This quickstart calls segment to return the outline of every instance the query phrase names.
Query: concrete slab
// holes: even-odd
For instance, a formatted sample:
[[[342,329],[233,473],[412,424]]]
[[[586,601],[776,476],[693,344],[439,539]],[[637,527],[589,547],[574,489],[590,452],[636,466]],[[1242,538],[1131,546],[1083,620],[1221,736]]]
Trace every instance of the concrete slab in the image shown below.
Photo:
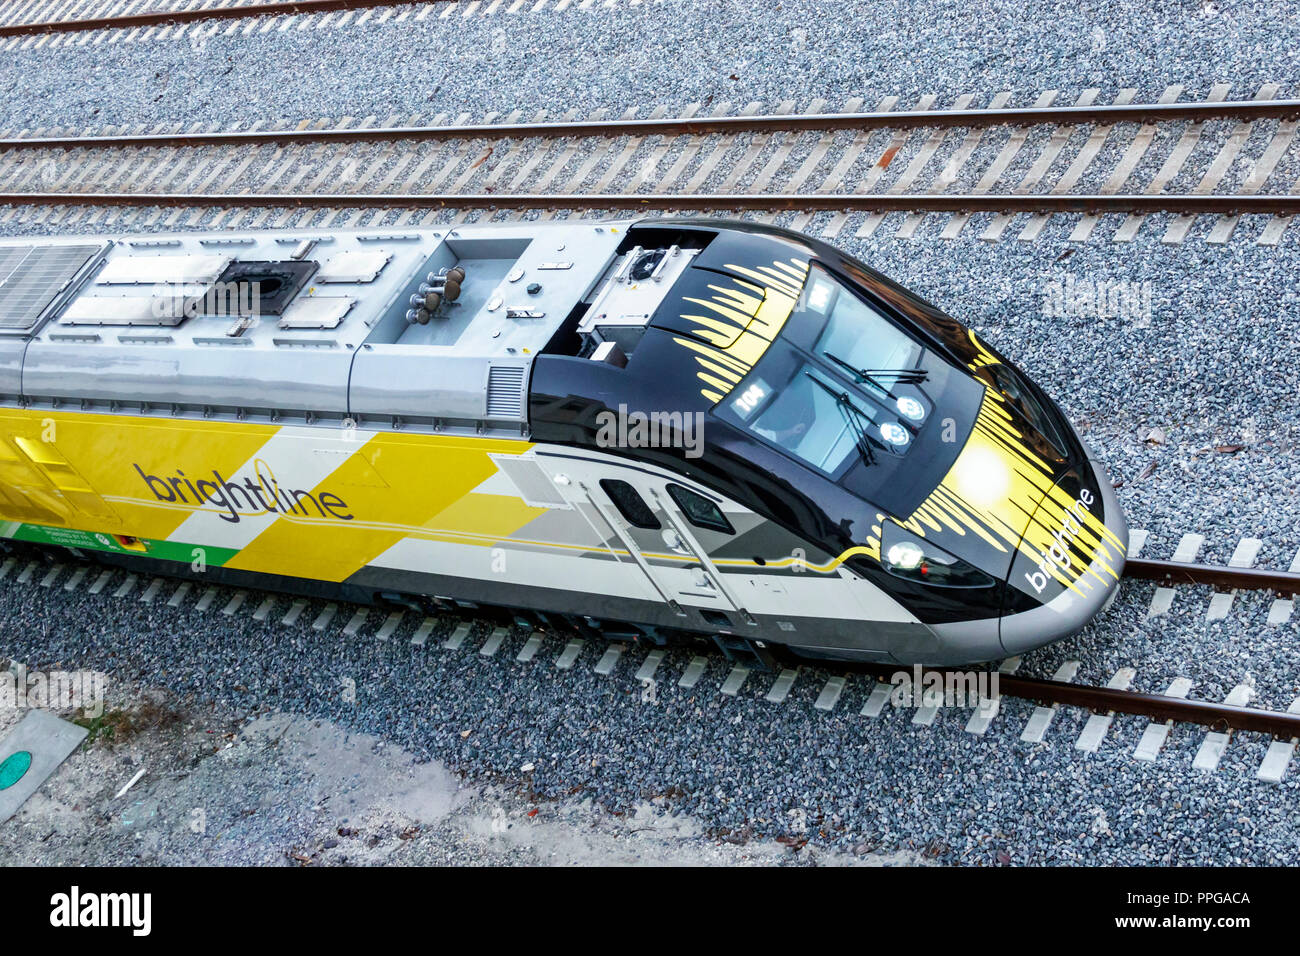
[[[8,820],[80,744],[87,734],[86,729],[60,719],[45,711],[32,709],[0,744],[0,825]]]

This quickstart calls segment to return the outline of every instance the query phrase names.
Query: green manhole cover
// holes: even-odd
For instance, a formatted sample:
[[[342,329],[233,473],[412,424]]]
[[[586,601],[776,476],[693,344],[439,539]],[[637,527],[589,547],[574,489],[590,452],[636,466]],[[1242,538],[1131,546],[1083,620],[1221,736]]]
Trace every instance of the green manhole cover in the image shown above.
[[[19,782],[26,774],[32,764],[32,754],[27,751],[17,751],[0,763],[0,791],[6,790]]]

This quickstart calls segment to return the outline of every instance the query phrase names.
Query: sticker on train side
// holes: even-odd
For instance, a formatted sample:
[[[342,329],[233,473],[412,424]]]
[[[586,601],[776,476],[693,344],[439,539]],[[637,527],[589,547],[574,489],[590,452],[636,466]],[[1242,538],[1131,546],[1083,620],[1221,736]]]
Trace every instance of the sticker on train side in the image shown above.
[[[159,559],[191,563],[200,559],[207,565],[220,567],[239,552],[235,549],[143,538],[136,538],[122,535],[15,522],[0,523],[0,536],[36,544],[61,546],[126,554],[135,554]]]

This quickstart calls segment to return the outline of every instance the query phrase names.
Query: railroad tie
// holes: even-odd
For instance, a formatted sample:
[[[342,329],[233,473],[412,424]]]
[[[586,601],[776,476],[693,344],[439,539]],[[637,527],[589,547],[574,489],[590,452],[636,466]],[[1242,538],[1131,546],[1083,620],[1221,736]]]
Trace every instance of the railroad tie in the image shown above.
[[[284,625],[292,625],[296,623],[308,605],[305,599],[297,599],[293,603],[280,622]]]
[[[555,667],[560,670],[566,670],[571,669],[576,662],[586,644],[583,640],[575,638],[569,641],[555,662]]]
[[[387,640],[391,638],[400,626],[405,616],[405,612],[400,610],[395,610],[388,615],[383,623],[375,634],[376,640]]]
[[[255,610],[253,614],[253,620],[260,622],[264,621],[269,617],[270,613],[274,606],[276,597],[267,595]]]
[[[1045,706],[1036,706],[1020,736],[1021,741],[1035,743],[1042,742],[1053,718],[1059,709],[1059,705]],[[1080,661],[1067,661],[1058,667],[1051,679],[1055,681],[1068,683],[1072,682],[1080,666]]]
[[[1156,760],[1173,726],[1173,720],[1160,723],[1149,722],[1134,751],[1133,758],[1148,762]],[[1179,699],[1186,699],[1192,686],[1192,680],[1182,677],[1176,677],[1165,691],[1163,696]]]
[[[174,608],[179,608],[192,588],[192,584],[187,581],[181,583],[173,593],[167,602],[167,606]]]
[[[1288,622],[1294,610],[1294,600],[1289,596],[1285,598],[1279,597],[1274,599],[1270,608],[1266,622],[1266,626],[1277,626]],[[1289,568],[1289,573],[1295,574],[1300,572],[1300,550],[1298,550]]]
[[[1189,533],[1182,536],[1172,558],[1173,562],[1192,563],[1204,542],[1204,536],[1196,533]],[[1168,612],[1172,606],[1175,594],[1174,588],[1163,586],[1158,586],[1153,594],[1147,615],[1148,618],[1160,616]]]
[[[798,670],[787,668],[782,670],[775,680],[771,688],[765,696],[765,700],[771,703],[783,703],[788,696],[798,676]]]
[[[1231,736],[1231,730],[1227,731],[1211,731],[1207,734],[1194,759],[1193,766],[1197,769],[1208,772],[1212,772],[1217,769]],[[1238,684],[1227,696],[1223,702],[1227,705],[1237,707],[1245,707],[1254,696],[1254,689],[1246,684]]]
[[[534,631],[527,640],[515,658],[517,662],[527,663],[532,661],[541,647],[544,641],[544,635],[539,631]]]
[[[479,649],[479,654],[484,657],[494,657],[498,652],[509,634],[509,630],[504,627],[496,627],[492,631],[482,647]]]
[[[981,735],[985,733],[1000,710],[1001,696],[995,695],[982,701],[974,710],[965,727],[965,732]],[[1021,656],[1013,656],[1003,661],[998,668],[998,674],[1013,675],[1018,669],[1021,662]]]
[[[720,689],[720,693],[725,696],[737,696],[749,676],[750,670],[742,665],[736,664],[731,669]]]
[[[847,680],[846,676],[839,675],[828,678],[813,705],[815,709],[827,712],[832,711],[840,699]]]
[[[411,644],[418,647],[424,646],[432,632],[436,624],[436,620],[432,617],[426,616],[413,634],[411,640]]]
[[[688,665],[678,683],[679,688],[690,690],[694,688],[705,672],[708,664],[707,658],[696,654]]]
[[[443,644],[443,649],[455,651],[461,647],[473,628],[471,623],[462,621],[457,623],[449,637]]]
[[[596,674],[602,676],[609,676],[613,671],[625,648],[624,644],[612,643],[606,650],[594,668]]]
[[[1103,714],[1094,714],[1089,717],[1075,744],[1076,749],[1089,753],[1096,753],[1113,721],[1114,711]],[[1122,667],[1112,677],[1106,685],[1108,689],[1127,691],[1130,687],[1137,671],[1131,667]]]
[[[653,680],[657,670],[666,655],[666,651],[662,649],[655,649],[649,653],[634,676],[634,680],[642,683]]]
[[[1263,544],[1260,538],[1242,538],[1238,544],[1228,564],[1229,567],[1242,568],[1252,568]],[[1206,621],[1224,620],[1230,612],[1237,593],[1235,589],[1225,593],[1216,593],[1212,596],[1206,617]]]
[[[1257,772],[1257,779],[1265,782],[1280,783],[1285,774],[1297,748],[1297,737],[1287,741],[1273,740]],[[1296,698],[1289,707],[1287,713],[1300,715],[1300,698]]]

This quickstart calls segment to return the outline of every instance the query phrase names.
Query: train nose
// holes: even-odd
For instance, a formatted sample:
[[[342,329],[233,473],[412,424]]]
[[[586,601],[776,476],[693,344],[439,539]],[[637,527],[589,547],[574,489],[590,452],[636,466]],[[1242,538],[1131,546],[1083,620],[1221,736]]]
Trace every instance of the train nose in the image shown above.
[[[1000,638],[1004,651],[1012,656],[1072,635],[1108,606],[1117,593],[1127,548],[1127,525],[1110,481],[1090,451],[1087,463],[1063,476],[1045,497],[1030,520],[1007,579]]]

